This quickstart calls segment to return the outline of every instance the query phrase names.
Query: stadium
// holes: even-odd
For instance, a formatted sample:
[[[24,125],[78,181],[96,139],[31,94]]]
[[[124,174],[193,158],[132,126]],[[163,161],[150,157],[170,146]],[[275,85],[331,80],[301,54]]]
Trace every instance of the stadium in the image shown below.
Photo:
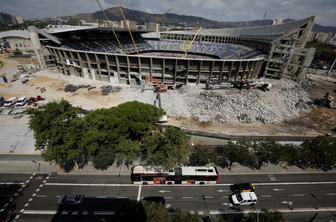
[[[314,56],[314,50],[304,48],[314,22],[314,16],[278,25],[223,29],[215,29],[184,31],[176,31],[152,33],[132,32],[132,38],[126,30],[113,31],[107,28],[76,29],[57,32],[50,34],[38,30],[37,36],[41,44],[41,50],[37,50],[42,64],[51,69],[56,69],[66,75],[74,75],[86,78],[114,83],[131,84],[141,84],[145,77],[158,81],[170,87],[174,87],[191,83],[218,84],[227,83],[236,84],[243,81],[252,81],[264,77],[279,79],[285,77],[297,80],[303,77]],[[133,37],[135,44],[131,44]]]

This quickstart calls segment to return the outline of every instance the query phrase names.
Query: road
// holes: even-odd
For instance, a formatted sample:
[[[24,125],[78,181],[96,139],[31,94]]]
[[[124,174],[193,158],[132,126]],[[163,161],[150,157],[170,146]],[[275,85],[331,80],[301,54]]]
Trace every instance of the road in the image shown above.
[[[254,212],[263,208],[275,209],[283,212],[288,221],[307,221],[317,213],[314,221],[336,221],[336,173],[313,173],[311,174],[243,175],[222,175],[219,184],[209,186],[205,185],[142,185],[142,186],[130,184],[129,176],[103,175],[69,175],[65,174],[53,175],[43,174],[39,175],[25,174],[0,174],[0,184],[9,183],[18,183],[27,186],[23,190],[23,195],[20,195],[17,204],[17,215],[16,221],[66,221],[70,218],[57,218],[68,214],[72,221],[76,218],[83,222],[83,215],[91,219],[98,217],[107,217],[116,212],[114,206],[120,206],[129,199],[138,201],[147,196],[164,196],[166,200],[166,208],[175,207],[202,215],[237,214],[237,209],[231,206],[228,198],[231,193],[229,184],[245,181],[250,181],[256,183],[256,192],[259,200],[256,207],[240,207],[241,212]],[[55,203],[58,197],[67,193],[82,194],[86,197],[82,208],[61,208]]]

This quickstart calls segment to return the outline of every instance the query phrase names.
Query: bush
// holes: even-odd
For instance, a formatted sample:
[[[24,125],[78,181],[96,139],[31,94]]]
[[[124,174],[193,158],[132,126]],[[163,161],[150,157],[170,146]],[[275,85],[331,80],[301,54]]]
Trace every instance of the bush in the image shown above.
[[[195,148],[192,153],[189,157],[189,165],[192,166],[203,166],[214,162],[215,160],[215,153],[206,148]]]

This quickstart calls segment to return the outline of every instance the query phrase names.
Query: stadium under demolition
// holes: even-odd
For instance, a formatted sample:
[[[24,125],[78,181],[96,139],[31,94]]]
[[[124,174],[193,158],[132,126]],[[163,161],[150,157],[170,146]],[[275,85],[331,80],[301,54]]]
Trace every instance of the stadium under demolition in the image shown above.
[[[145,78],[157,81],[172,88],[190,83],[203,84],[235,84],[243,82],[252,82],[263,77],[280,79],[284,77],[296,80],[304,76],[314,56],[314,49],[308,49],[304,48],[314,22],[314,16],[280,25],[223,29],[214,29],[187,31],[177,31],[154,33],[133,32],[131,37],[127,31],[113,30],[105,28],[96,28],[62,31],[51,34],[31,27],[29,32],[35,32],[35,45],[37,45],[38,58],[43,65],[49,68],[56,68],[65,75],[74,75],[85,78],[123,84],[140,85]],[[133,39],[135,44],[131,44]]]

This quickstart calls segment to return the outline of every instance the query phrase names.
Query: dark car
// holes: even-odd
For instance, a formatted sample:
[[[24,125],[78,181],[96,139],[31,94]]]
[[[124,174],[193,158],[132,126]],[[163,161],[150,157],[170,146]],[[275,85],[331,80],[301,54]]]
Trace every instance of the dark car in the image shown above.
[[[248,192],[254,192],[255,190],[255,188],[253,184],[249,183],[242,183],[238,184],[234,184],[230,186],[230,190],[231,189],[233,193]]]
[[[82,195],[65,195],[61,196],[57,201],[57,204],[62,205],[73,205],[82,204],[83,200],[84,200],[84,196]]]
[[[147,196],[149,197],[144,197],[143,200],[145,202],[150,202],[152,203],[165,205],[165,201],[166,202],[164,197],[160,196]]]
[[[4,105],[4,102],[5,100],[3,96],[0,96],[0,107]]]

